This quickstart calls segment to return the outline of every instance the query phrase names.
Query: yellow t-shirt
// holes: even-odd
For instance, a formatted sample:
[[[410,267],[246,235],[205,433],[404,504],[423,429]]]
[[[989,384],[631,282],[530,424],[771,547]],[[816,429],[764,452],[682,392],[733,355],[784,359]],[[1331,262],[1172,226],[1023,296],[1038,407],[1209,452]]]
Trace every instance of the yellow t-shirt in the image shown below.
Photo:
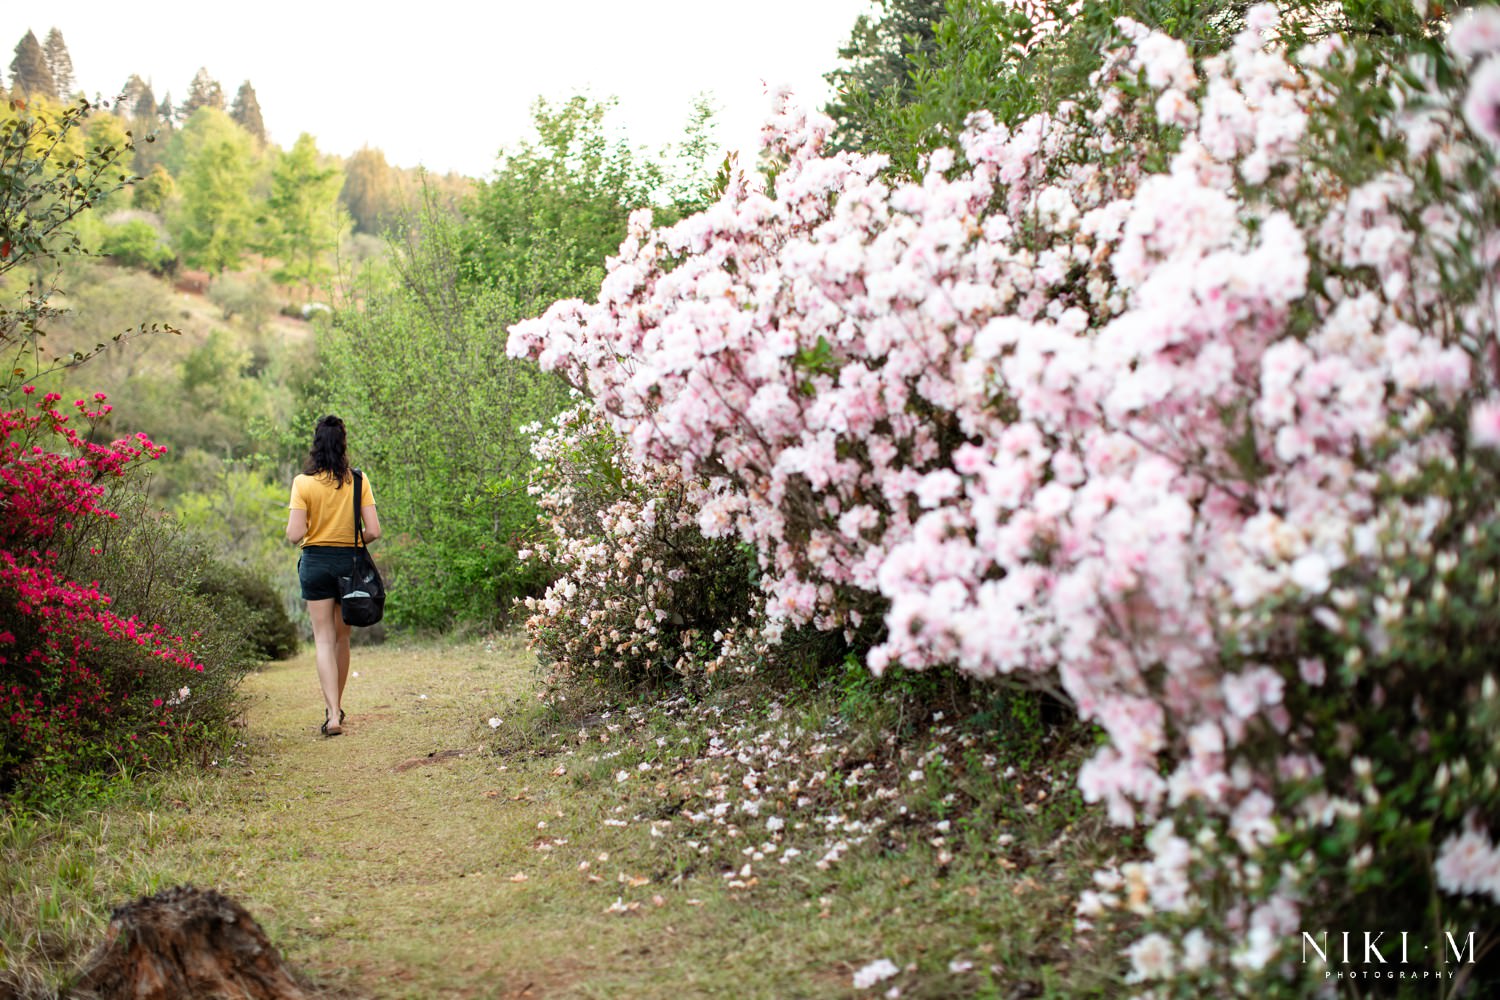
[[[351,498],[352,476],[344,481],[342,487],[336,488],[331,474],[323,473],[314,476],[299,474],[294,478],[289,508],[306,510],[308,519],[307,533],[300,544],[352,547],[356,545],[353,505]],[[376,504],[368,478],[362,473],[362,507]]]

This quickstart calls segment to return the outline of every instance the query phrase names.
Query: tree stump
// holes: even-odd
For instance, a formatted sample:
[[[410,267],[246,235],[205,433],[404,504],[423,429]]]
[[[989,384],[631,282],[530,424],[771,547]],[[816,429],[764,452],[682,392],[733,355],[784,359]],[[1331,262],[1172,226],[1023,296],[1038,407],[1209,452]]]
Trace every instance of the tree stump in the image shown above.
[[[308,1000],[260,927],[241,905],[214,891],[182,886],[115,908],[104,941],[90,959],[74,996],[114,1000]]]

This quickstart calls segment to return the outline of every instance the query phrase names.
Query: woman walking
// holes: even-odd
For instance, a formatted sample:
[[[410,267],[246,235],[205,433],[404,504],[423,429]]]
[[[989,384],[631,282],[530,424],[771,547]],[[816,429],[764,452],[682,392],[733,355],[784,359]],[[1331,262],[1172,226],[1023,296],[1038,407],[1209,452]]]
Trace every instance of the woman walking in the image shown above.
[[[306,601],[314,636],[317,671],[325,703],[325,719],[320,731],[327,737],[342,735],[344,714],[340,703],[350,670],[350,626],[343,622],[339,601],[338,577],[349,573],[351,548],[358,545],[351,493],[354,479],[348,463],[345,425],[339,417],[328,415],[318,422],[303,473],[295,477],[292,487],[286,538],[302,546],[298,567],[302,598]],[[370,481],[362,476],[360,506],[364,541],[377,539],[381,532]]]

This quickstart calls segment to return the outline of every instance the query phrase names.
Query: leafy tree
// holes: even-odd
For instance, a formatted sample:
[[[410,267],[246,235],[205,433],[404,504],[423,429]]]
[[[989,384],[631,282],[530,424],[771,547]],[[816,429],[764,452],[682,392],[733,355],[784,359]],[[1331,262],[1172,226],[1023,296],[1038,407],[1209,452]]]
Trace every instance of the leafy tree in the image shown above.
[[[663,170],[620,139],[610,139],[605,120],[611,104],[576,96],[558,106],[539,99],[532,109],[538,138],[502,155],[494,178],[482,184],[467,208],[469,223],[464,264],[466,281],[505,290],[527,315],[540,312],[557,299],[592,294],[602,277],[605,258],[616,252],[625,235],[629,211],[649,205],[663,178]]]
[[[122,150],[130,148],[134,142],[126,122],[120,117],[110,112],[96,110],[89,118],[82,132],[82,146],[92,149]],[[128,207],[131,199],[129,190],[122,189],[110,193],[93,205],[100,217],[118,209]]]
[[[159,213],[163,210],[175,187],[175,183],[170,173],[160,163],[156,163],[145,176],[134,184],[132,195],[132,206],[140,210]]]
[[[398,218],[400,210],[400,202],[397,173],[387,162],[382,150],[363,147],[346,160],[344,168],[344,181],[340,197],[359,231],[365,233],[379,235]]]
[[[180,113],[185,120],[190,118],[201,108],[210,108],[221,111],[226,107],[222,86],[209,75],[207,69],[200,67],[190,84],[189,95]]]
[[[153,129],[160,124],[160,111],[151,88],[148,84],[135,104],[132,112],[136,118],[146,123]]]
[[[1190,40],[1197,55],[1209,55],[1224,45],[1242,21],[1245,4],[1232,0],[1186,4],[1176,0],[1101,0],[1075,9],[1065,0],[1040,0],[1022,5],[992,3],[987,0],[948,0],[923,9],[937,15],[926,30],[897,38],[858,21],[849,46],[840,53],[851,64],[827,75],[839,93],[826,109],[838,124],[835,146],[888,153],[897,173],[913,174],[922,155],[940,146],[953,147],[968,115],[983,108],[1000,121],[1012,124],[1083,92],[1104,51],[1112,43],[1114,21],[1123,15]],[[912,4],[916,0],[887,0],[887,9]]]
[[[33,32],[29,30],[16,47],[11,67],[13,92],[21,93],[32,97],[41,96],[54,98],[58,96],[56,84],[47,61],[46,54]]]
[[[266,205],[267,223],[264,250],[282,262],[274,276],[283,283],[306,283],[309,287],[332,272],[326,259],[335,250],[346,219],[338,202],[341,185],[340,170],[320,156],[312,135],[302,133],[290,151],[277,154],[271,177],[271,193]]]
[[[260,106],[254,89],[249,80],[245,80],[241,85],[236,94],[230,113],[231,118],[235,121],[263,146],[267,141],[267,134]]]
[[[252,139],[222,111],[204,106],[183,127],[179,138],[181,166],[177,176],[181,202],[168,219],[174,242],[188,264],[217,272],[238,265],[254,236],[255,216],[252,192],[258,168]]]
[[[73,91],[76,84],[71,57],[59,28],[53,27],[48,33],[44,46],[45,58],[54,82],[54,94],[61,98],[67,98]]]
[[[228,275],[213,284],[207,296],[221,311],[226,321],[237,320],[243,328],[258,336],[264,332],[266,322],[276,310],[277,302],[270,277],[261,271],[237,275]],[[270,359],[264,340],[257,339],[251,346],[252,356],[249,372],[259,373]]]
[[[401,515],[386,555],[395,580],[389,614],[397,623],[437,629],[458,622],[497,623],[508,614],[513,597],[537,590],[545,572],[516,558],[535,533],[537,508],[526,490],[534,462],[520,427],[556,414],[569,400],[561,382],[495,350],[494,334],[562,296],[596,296],[604,258],[618,251],[630,209],[651,204],[667,175],[662,165],[611,136],[604,119],[609,105],[576,98],[561,105],[536,104],[537,138],[506,153],[492,178],[472,195],[463,218],[452,214],[443,188],[424,184],[420,214],[394,235],[390,263],[371,266],[362,273],[350,307],[319,333],[321,380],[315,395],[320,409],[372,430],[355,436],[373,477],[385,470],[381,496]],[[708,109],[700,105],[680,149],[684,162],[670,195],[685,205],[701,197],[703,182],[690,180],[704,157]],[[365,151],[366,166],[385,166],[377,151]],[[360,168],[350,176],[377,176]]]
[[[713,174],[708,167],[710,154],[718,147],[714,141],[716,109],[708,93],[694,96],[682,139],[667,150],[675,154],[672,161],[665,165],[664,190],[670,204],[668,211],[674,215],[690,215],[702,210],[710,204],[717,182],[704,183]],[[732,160],[726,156],[721,169],[727,169]]]
[[[250,352],[235,342],[234,338],[222,330],[215,330],[208,336],[207,340],[192,350],[182,364],[181,386],[188,398],[209,404],[228,385],[239,386],[239,391],[226,399],[225,410],[233,416],[240,416],[240,411],[251,404],[240,401],[252,399],[253,393],[241,383],[250,363]]]
[[[404,219],[410,215],[413,198],[412,192],[420,192],[423,199],[429,200],[455,219],[463,216],[479,185],[474,179],[454,171],[443,174],[431,173],[421,166],[414,168],[396,168],[396,190],[399,200],[398,214]]]

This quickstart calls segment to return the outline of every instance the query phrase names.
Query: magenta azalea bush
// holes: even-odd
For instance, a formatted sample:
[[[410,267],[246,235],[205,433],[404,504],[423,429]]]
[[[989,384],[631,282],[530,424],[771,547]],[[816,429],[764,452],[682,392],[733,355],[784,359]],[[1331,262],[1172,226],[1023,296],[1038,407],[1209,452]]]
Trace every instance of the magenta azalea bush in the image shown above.
[[[1125,19],[1088,96],[1009,127],[976,113],[956,150],[932,154],[918,182],[888,180],[880,157],[823,153],[829,122],[783,101],[765,139],[780,168],[768,184],[741,175],[707,211],[661,230],[638,214],[595,303],[567,301],[511,329],[509,350],[565,375],[627,444],[634,467],[682,484],[704,538],[741,540],[758,554],[764,642],[797,625],[874,636],[870,669],[947,667],[1054,691],[1107,735],[1078,781],[1118,824],[1146,826],[1146,856],[1103,872],[1079,903],[1080,934],[1103,920],[1135,923],[1129,975],[1142,996],[1291,995],[1336,988],[1342,953],[1307,960],[1304,932],[1321,944],[1345,931],[1410,932],[1450,993],[1496,977],[1500,940],[1500,607],[1500,323],[1497,152],[1500,147],[1500,12],[1486,7],[1457,19],[1447,40],[1400,66],[1380,65],[1367,45],[1330,34],[1290,52],[1276,7],[1259,6],[1227,53],[1196,62],[1183,42]]]
[[[62,563],[70,538],[86,530],[90,522],[117,517],[102,504],[113,481],[165,452],[143,435],[102,445],[91,440],[98,423],[110,409],[101,396],[76,402],[74,415],[58,409],[59,395],[49,392],[28,407],[0,412],[0,788],[10,791],[20,782],[39,780],[37,768],[142,764],[162,757],[193,728],[192,713],[175,710],[189,700],[204,666],[194,655],[192,637],[176,634],[164,626],[117,613],[98,582],[71,579]]]

